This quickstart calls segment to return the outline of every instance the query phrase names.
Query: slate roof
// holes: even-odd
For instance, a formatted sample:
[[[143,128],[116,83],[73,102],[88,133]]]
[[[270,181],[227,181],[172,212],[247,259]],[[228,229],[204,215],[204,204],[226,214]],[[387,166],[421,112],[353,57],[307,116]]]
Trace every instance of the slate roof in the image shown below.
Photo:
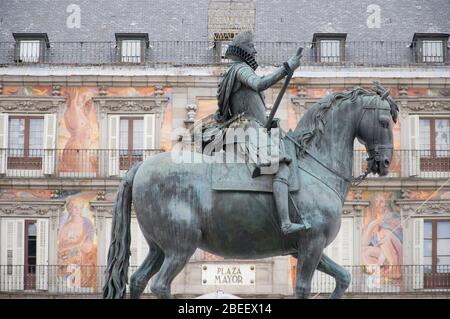
[[[0,41],[14,41],[12,34],[24,32],[47,33],[50,41],[115,41],[115,33],[149,33],[149,40],[208,40],[208,0],[43,0],[0,0]],[[314,33],[324,32],[329,33],[347,33],[347,41],[393,40],[398,41],[411,41],[415,33],[450,33],[450,0],[360,0],[356,1],[344,0],[256,0],[256,16],[255,27],[256,39],[260,41],[311,41]],[[66,11],[69,4],[78,4],[81,9],[81,27],[72,29],[66,27],[66,20],[69,15]],[[380,5],[381,23],[380,29],[367,27],[368,7],[372,4]]]

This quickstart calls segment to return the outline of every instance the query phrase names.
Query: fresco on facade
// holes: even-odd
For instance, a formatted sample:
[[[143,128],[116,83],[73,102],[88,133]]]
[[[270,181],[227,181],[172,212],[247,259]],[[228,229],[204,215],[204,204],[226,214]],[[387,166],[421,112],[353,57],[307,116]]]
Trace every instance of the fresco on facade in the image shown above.
[[[419,190],[410,191],[409,194],[409,199],[414,200],[446,200],[450,199],[450,191],[442,189],[438,191],[428,190],[419,191]]]
[[[62,278],[69,288],[94,288],[96,285],[97,267],[97,241],[95,225],[95,216],[90,207],[89,202],[96,199],[97,192],[80,192],[67,197],[64,210],[60,217],[57,239],[57,263],[59,266],[59,274]]]
[[[362,197],[368,197],[369,205],[365,213],[361,233],[361,264],[365,266],[364,271],[367,276],[365,279],[368,286],[375,289],[388,285],[398,285],[401,283],[402,275],[400,267],[402,263],[402,257],[403,231],[401,225],[401,217],[399,209],[394,203],[395,199],[398,199],[400,194],[397,192],[377,192],[366,194]]]
[[[29,96],[51,96],[52,92],[52,87],[50,86],[3,86],[3,95],[8,95]]]
[[[67,104],[62,116],[59,120],[57,145],[59,158],[59,171],[63,173],[66,172],[75,172],[96,173],[98,154],[94,151],[87,151],[99,148],[99,134],[97,117],[97,113],[91,99],[98,94],[98,89],[91,87],[63,87],[60,94],[67,97]]]
[[[47,200],[51,199],[52,194],[52,190],[26,190],[6,189],[2,189],[4,190],[0,190],[0,199],[5,200],[39,200],[39,199],[43,200]]]

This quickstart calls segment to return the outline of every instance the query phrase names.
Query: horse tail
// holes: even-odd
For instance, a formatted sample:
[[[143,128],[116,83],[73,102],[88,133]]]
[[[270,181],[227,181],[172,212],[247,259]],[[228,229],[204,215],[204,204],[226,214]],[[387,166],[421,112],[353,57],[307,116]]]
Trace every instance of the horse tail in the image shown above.
[[[143,162],[137,162],[128,170],[121,182],[118,191],[112,219],[111,236],[111,240],[108,253],[105,283],[103,290],[103,298],[110,299],[120,299],[125,296],[126,288],[128,281],[128,273],[130,250],[130,244],[131,240],[130,233],[131,215],[132,193],[133,181],[137,171]]]

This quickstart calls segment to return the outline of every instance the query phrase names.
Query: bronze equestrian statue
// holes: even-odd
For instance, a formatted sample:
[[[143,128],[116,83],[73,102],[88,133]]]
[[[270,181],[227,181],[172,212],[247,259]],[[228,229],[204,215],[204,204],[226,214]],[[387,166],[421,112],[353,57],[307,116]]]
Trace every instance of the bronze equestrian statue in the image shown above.
[[[355,137],[364,144],[369,155],[367,171],[382,176],[388,173],[393,150],[392,123],[397,121],[398,108],[385,89],[379,85],[372,91],[360,88],[325,96],[307,111],[294,130],[286,133],[280,146],[280,167],[288,167],[282,172],[278,171],[275,176],[251,174],[246,164],[214,163],[208,155],[191,152],[177,154],[174,150],[156,155],[134,165],[127,173],[119,186],[113,215],[111,239],[103,298],[121,298],[125,297],[130,255],[130,224],[132,203],[142,232],[150,248],[148,255],[130,279],[130,298],[139,298],[152,276],[156,275],[151,285],[152,292],[159,298],[171,298],[171,282],[186,264],[197,248],[228,258],[241,259],[254,259],[289,254],[298,258],[296,290],[297,298],[307,298],[310,292],[312,277],[316,269],[335,278],[337,286],[330,297],[340,299],[351,282],[350,273],[322,252],[336,237],[340,228],[342,207],[352,182],[353,145]],[[219,88],[219,109],[215,116],[219,122],[241,111],[246,112],[245,126],[261,126],[266,119],[262,110],[264,103],[259,93],[281,79],[298,66],[300,58],[298,54],[268,77],[255,76],[254,48],[248,35],[240,39],[242,52],[236,49],[230,49],[229,55],[234,61],[223,78]],[[180,163],[173,160],[181,156],[196,159],[191,163]],[[263,158],[258,158],[260,168],[267,164]],[[293,221],[292,226],[283,227]]]
[[[295,55],[270,75],[261,77],[256,75],[255,71],[258,65],[255,59],[256,53],[251,32],[243,32],[236,36],[227,49],[225,56],[233,61],[225,71],[219,83],[218,96],[218,110],[215,115],[215,119],[220,123],[225,121],[239,114],[244,114],[245,121],[239,121],[241,127],[246,131],[249,127],[257,129],[265,127],[267,122],[264,98],[262,91],[266,90],[300,66],[300,55]],[[278,169],[273,180],[273,191],[276,207],[281,223],[282,234],[289,234],[307,228],[303,225],[291,222],[289,218],[288,195],[288,184],[289,170],[288,166],[291,162],[291,158],[285,153],[284,145],[281,140],[279,154],[277,158]],[[253,176],[259,175],[262,167],[271,165],[272,160],[267,152],[259,150],[258,140],[250,139],[249,144],[239,143],[239,146],[243,148],[242,153],[247,154],[252,152],[257,155],[255,172]]]

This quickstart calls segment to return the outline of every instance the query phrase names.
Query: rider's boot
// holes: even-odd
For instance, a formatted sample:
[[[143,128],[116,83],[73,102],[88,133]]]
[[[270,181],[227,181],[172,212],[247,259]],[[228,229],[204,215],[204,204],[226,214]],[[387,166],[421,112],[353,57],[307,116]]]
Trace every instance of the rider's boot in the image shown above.
[[[289,207],[288,198],[289,194],[288,183],[289,169],[286,162],[280,162],[279,169],[273,180],[273,192],[277,211],[280,219],[282,232],[287,235],[296,232],[307,229],[304,225],[296,223],[291,223],[289,215]]]

